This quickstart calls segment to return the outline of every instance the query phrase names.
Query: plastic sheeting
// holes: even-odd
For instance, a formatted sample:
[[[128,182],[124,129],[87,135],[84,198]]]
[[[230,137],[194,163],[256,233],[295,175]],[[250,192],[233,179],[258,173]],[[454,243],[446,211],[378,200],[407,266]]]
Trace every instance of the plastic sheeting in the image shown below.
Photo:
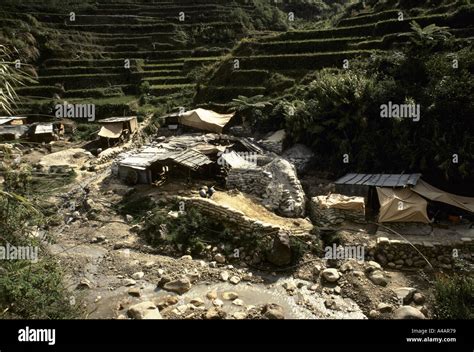
[[[444,203],[466,210],[470,212],[474,212],[474,198],[455,195],[441,190],[434,187],[420,179],[417,184],[412,190],[422,196],[430,200]]]
[[[429,223],[430,221],[427,214],[427,201],[409,188],[385,188],[377,187],[377,192],[380,204],[379,222],[416,222]]]
[[[118,122],[120,123],[109,123],[104,125],[99,132],[99,136],[107,138],[118,138],[121,136],[122,132],[123,125],[122,122]]]
[[[221,133],[226,124],[230,121],[234,114],[220,114],[213,111],[199,108],[197,109],[186,112],[179,116],[179,122],[183,125],[191,127],[216,133]]]

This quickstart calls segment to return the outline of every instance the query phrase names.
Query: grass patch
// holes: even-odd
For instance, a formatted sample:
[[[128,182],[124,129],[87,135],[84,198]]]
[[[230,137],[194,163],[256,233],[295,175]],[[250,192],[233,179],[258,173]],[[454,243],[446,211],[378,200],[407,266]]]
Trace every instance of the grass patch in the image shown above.
[[[438,279],[435,284],[435,300],[436,298],[435,312],[438,319],[474,319],[474,278],[467,276],[462,276],[458,274],[455,274],[451,276]]]

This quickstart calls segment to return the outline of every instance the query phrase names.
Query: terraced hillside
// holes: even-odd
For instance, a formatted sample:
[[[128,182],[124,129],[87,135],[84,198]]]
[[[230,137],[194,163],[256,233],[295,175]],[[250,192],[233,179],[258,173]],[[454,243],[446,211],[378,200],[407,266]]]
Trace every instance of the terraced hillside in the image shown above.
[[[202,103],[212,102],[225,103],[240,95],[250,96],[261,94],[271,95],[291,86],[310,71],[328,67],[343,67],[344,61],[356,57],[368,56],[375,52],[389,49],[402,45],[407,41],[411,22],[415,21],[423,27],[432,24],[448,27],[457,40],[470,41],[474,35],[473,16],[474,7],[470,5],[459,6],[464,1],[453,1],[446,5],[428,9],[414,9],[410,10],[393,8],[375,12],[359,11],[355,14],[349,13],[337,23],[334,28],[317,30],[291,30],[286,32],[243,41],[232,51],[232,55],[217,68],[208,82],[201,88],[196,101]]]
[[[1,13],[4,35],[14,37],[17,30],[31,33],[39,54],[36,60],[30,60],[38,72],[38,83],[17,90],[22,99],[17,113],[37,116],[52,115],[53,99],[64,99],[70,102],[95,103],[98,116],[103,117],[127,114],[131,112],[138,95],[144,92],[164,98],[173,93],[193,95],[195,84],[193,71],[202,66],[211,64],[221,59],[245,32],[244,25],[234,19],[233,12],[238,5],[240,11],[253,12],[253,6],[220,0],[204,1],[193,0],[116,2],[101,0],[86,11],[78,11],[72,18],[69,10],[59,13],[46,12],[39,6],[35,12],[31,12],[31,7],[14,6],[4,7]]]

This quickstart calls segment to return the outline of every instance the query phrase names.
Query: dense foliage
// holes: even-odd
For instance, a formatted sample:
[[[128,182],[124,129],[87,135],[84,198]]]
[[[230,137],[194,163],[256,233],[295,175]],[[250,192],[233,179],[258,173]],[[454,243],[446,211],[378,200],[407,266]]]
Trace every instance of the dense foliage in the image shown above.
[[[30,176],[19,171],[8,174],[6,187],[8,191],[0,191],[0,246],[6,251],[13,246],[17,248],[22,247],[37,248],[37,257],[35,261],[21,259],[13,260],[0,260],[0,318],[45,319],[64,319],[76,317],[78,313],[77,306],[71,306],[64,284],[63,272],[57,260],[49,254],[45,244],[46,236],[40,236],[38,231],[45,221],[45,217],[31,201],[20,194],[28,193]]]
[[[308,75],[298,87],[287,93],[270,115],[274,120],[272,125],[283,123],[293,142],[302,142],[312,147],[316,154],[319,165],[338,173],[350,171],[369,172],[421,172],[451,181],[468,180],[474,165],[473,154],[473,138],[467,131],[473,127],[474,105],[474,55],[470,47],[458,49],[445,40],[450,36],[441,33],[442,29],[430,27],[426,29],[417,28],[411,45],[406,51],[392,51],[372,56],[370,60],[351,61],[351,69],[343,70],[325,69]],[[420,104],[420,121],[404,118],[381,118],[381,106],[390,102],[397,104]],[[349,164],[343,163],[345,153],[349,156]]]

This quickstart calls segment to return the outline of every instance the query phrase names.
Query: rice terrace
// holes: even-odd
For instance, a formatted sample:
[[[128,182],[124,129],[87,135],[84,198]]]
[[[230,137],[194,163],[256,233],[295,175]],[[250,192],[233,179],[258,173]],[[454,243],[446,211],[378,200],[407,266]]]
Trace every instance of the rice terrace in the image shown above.
[[[0,319],[34,319],[195,320],[296,319],[383,320],[402,319],[474,319],[474,57],[474,6],[471,0],[319,0],[1,0],[0,13]],[[23,342],[37,337],[25,324]]]

